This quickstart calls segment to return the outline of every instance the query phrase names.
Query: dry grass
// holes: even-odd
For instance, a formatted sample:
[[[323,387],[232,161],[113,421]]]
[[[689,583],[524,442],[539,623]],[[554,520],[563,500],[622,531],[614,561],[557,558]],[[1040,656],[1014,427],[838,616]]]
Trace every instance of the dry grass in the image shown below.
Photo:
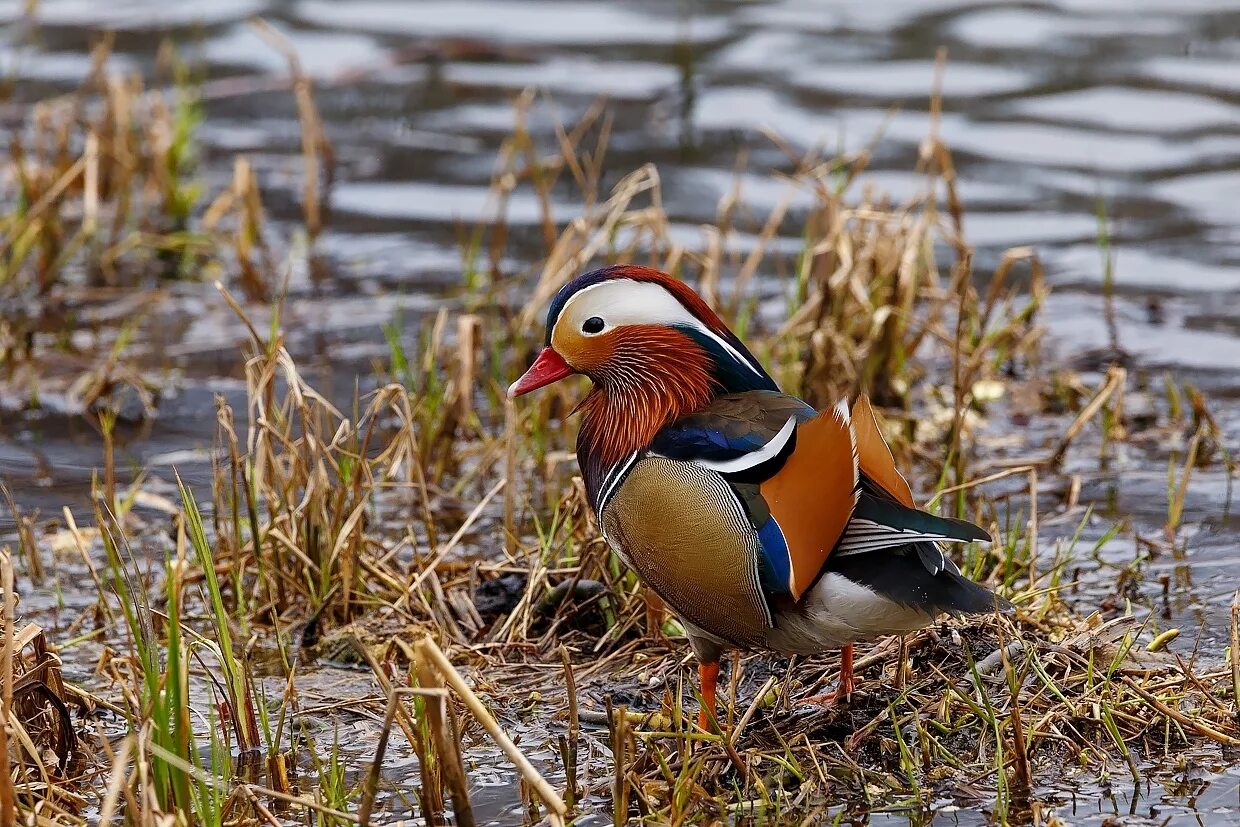
[[[478,734],[496,738],[520,769],[528,821],[591,812],[676,824],[738,818],[814,820],[833,808],[926,810],[941,795],[979,804],[1000,822],[1025,818],[1041,806],[1034,789],[1047,780],[1075,780],[1072,770],[1154,777],[1188,754],[1223,756],[1239,744],[1237,662],[1166,653],[1166,636],[1117,606],[1082,616],[1068,604],[1088,513],[1057,467],[1066,452],[1101,426],[1107,440],[1122,439],[1126,376],[1115,368],[1095,392],[1040,365],[1038,311],[1046,291],[1032,251],[1010,250],[993,273],[975,274],[948,149],[932,138],[924,146],[925,195],[898,206],[852,194],[869,157],[790,156],[779,176],[814,199],[809,211],[780,206],[749,228],[729,201],[697,250],[672,243],[656,168],[644,167],[600,191],[610,121],[599,106],[544,155],[524,128],[526,97],[494,178],[499,219],[468,234],[465,313],[429,318],[417,351],[391,330],[392,353],[375,390],[343,402],[319,394],[284,347],[278,324],[263,334],[249,319],[254,303],[275,297],[260,195],[244,158],[236,159],[234,185],[201,212],[179,172],[191,148],[172,139],[194,116],[119,81],[87,88],[102,105],[102,121],[35,115],[38,150],[12,153],[27,204],[0,218],[10,244],[0,290],[40,298],[93,278],[135,292],[171,272],[141,257],[166,248],[180,264],[221,255],[241,296],[220,288],[252,333],[244,368],[247,410],[217,404],[217,450],[205,516],[184,486],[177,502],[118,484],[113,466],[101,469],[93,526],[61,525],[100,592],[91,617],[100,666],[91,692],[62,685],[53,646],[20,620],[6,580],[4,702],[10,743],[0,789],[3,824],[19,812],[42,823],[85,821],[85,800],[100,798],[103,816],[131,823],[366,823],[376,815],[383,779],[308,732],[298,688],[315,662],[349,660],[369,668],[380,694],[360,706],[419,755],[419,778],[404,781],[428,823],[451,806],[460,824],[471,822],[460,744]],[[500,391],[536,350],[543,309],[557,287],[592,262],[649,263],[690,280],[736,326],[788,388],[821,405],[863,389],[887,405],[897,457],[938,506],[996,528],[1000,546],[965,550],[965,571],[998,587],[1019,606],[1014,618],[944,623],[904,640],[882,640],[860,653],[861,695],[851,707],[829,712],[795,705],[832,679],[833,657],[792,664],[761,654],[733,661],[722,735],[695,730],[687,657],[678,626],[607,550],[588,514],[570,455],[576,388],[555,388],[517,409]],[[542,204],[547,251],[531,291],[499,274],[504,204],[516,187],[531,187]],[[981,450],[988,415],[1021,389],[1024,412],[1064,434],[1057,446],[994,463]],[[1172,464],[1166,538],[1146,541],[1173,548],[1191,470],[1222,437],[1199,398],[1184,468]],[[324,156],[305,79],[296,89],[307,136],[308,197],[316,200]],[[19,521],[23,571],[3,570],[38,587],[46,537]],[[126,374],[122,347],[93,369],[106,440],[110,391]],[[566,175],[577,183],[584,209],[567,227],[552,220],[550,192]],[[6,366],[39,365],[9,321]],[[66,716],[67,704],[117,715],[112,731]],[[171,532],[138,521],[135,502],[162,507]],[[771,240],[796,233],[803,241],[795,256],[778,253]],[[1050,492],[1063,492],[1061,514],[1041,513]],[[322,211],[306,206],[309,235],[321,228]],[[374,756],[379,767],[390,745],[385,733]],[[65,764],[80,741],[83,767]]]
[[[108,397],[125,387],[135,389],[149,410],[151,390],[139,375],[125,371],[116,358],[145,319],[146,298],[175,281],[226,278],[250,301],[265,302],[279,294],[283,278],[277,270],[257,181],[247,157],[235,157],[231,182],[212,194],[199,160],[196,134],[204,115],[203,86],[170,46],[163,49],[150,86],[140,76],[123,76],[107,70],[111,40],[103,40],[92,53],[94,69],[76,93],[33,105],[24,130],[17,131],[0,166],[0,191],[6,193],[0,214],[0,365],[11,399],[36,405],[48,379],[70,374],[69,406],[83,411],[101,408]],[[333,177],[334,155],[322,129],[309,83],[294,56],[290,56],[290,83],[296,91],[306,158],[303,204],[311,245],[323,223],[322,203]],[[81,352],[65,327],[77,317],[104,319],[93,328],[93,352]],[[286,48],[281,36],[264,24],[259,28],[278,48]],[[242,94],[249,91],[217,87],[213,94]],[[132,320],[122,327],[106,324],[117,318]]]
[[[17,812],[42,811],[47,819],[71,818],[85,805],[87,799],[62,783],[64,778],[82,765],[83,755],[69,705],[75,701],[74,693],[62,680],[59,660],[40,627],[34,624],[19,625],[13,564],[6,549],[0,556],[0,584],[3,588],[3,640],[0,646],[0,690],[5,726],[0,729],[0,818],[11,825]]]

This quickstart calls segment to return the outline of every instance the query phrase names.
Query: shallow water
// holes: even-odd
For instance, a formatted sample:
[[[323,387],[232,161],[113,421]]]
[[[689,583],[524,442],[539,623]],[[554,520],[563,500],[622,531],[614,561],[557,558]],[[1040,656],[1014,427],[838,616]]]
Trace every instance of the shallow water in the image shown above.
[[[319,243],[328,263],[325,279],[296,273],[285,323],[300,360],[328,376],[352,377],[385,351],[379,325],[435,307],[459,280],[458,224],[487,218],[492,161],[512,122],[511,99],[529,85],[549,92],[529,121],[537,138],[551,140],[554,109],[568,122],[604,93],[617,113],[605,187],[642,162],[658,163],[669,217],[691,242],[732,185],[739,150],[746,147],[755,170],[783,161],[759,130],[771,128],[797,147],[861,148],[885,128],[866,179],[898,199],[918,191],[917,148],[930,126],[928,98],[937,46],[949,48],[940,133],[954,152],[966,209],[965,228],[983,273],[1011,246],[1035,244],[1055,288],[1045,316],[1055,359],[1088,361],[1111,345],[1104,322],[1096,204],[1104,201],[1115,251],[1119,344],[1154,385],[1165,371],[1206,391],[1226,433],[1240,430],[1240,223],[1240,11],[1233,3],[1178,0],[1073,0],[1005,5],[943,0],[630,3],[479,0],[409,3],[380,0],[229,0],[210,4],[49,0],[27,18],[24,0],[0,0],[0,78],[18,77],[10,102],[0,104],[0,133],[16,127],[29,102],[72,89],[89,66],[87,47],[101,31],[117,32],[113,67],[150,71],[161,39],[172,35],[213,82],[281,76],[285,64],[245,22],[259,14],[285,31],[318,84],[317,99],[339,161],[330,222]],[[239,396],[238,347],[245,335],[212,291],[181,283],[168,289],[144,359],[174,370],[153,423],[123,434],[123,465],[195,468],[211,444],[214,393]],[[234,152],[251,156],[274,220],[297,226],[301,163],[295,106],[287,91],[257,84],[243,93],[211,96],[201,137],[208,190],[227,182]],[[1240,522],[1222,509],[1229,489],[1221,471],[1205,470],[1195,476],[1185,518],[1197,526],[1183,558],[1154,562],[1142,592],[1157,595],[1159,572],[1177,578],[1169,623],[1204,627],[1203,647],[1221,646],[1235,577]],[[52,411],[29,416],[4,410],[0,424],[0,474],[18,491],[20,504],[53,513],[65,502],[78,503],[99,460],[97,435],[77,418]],[[1082,460],[1084,498],[1108,499],[1152,530],[1165,520],[1165,469],[1134,452],[1103,476]],[[1202,796],[1117,792],[1115,807],[1155,820],[1226,822],[1240,818],[1235,771],[1208,778]],[[513,229],[505,265],[516,274],[540,252],[537,204],[517,196],[507,214]],[[742,196],[756,224],[784,194],[783,185],[755,174],[743,176]],[[1104,821],[1111,805],[1078,806],[1063,814],[1072,821]],[[943,814],[939,817],[975,824],[979,813]],[[566,195],[556,218],[569,218],[576,207]]]

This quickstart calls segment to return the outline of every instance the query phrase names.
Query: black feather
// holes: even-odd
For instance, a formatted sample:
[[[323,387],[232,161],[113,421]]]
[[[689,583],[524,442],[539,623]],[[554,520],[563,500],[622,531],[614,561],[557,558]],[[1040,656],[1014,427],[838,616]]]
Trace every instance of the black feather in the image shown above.
[[[915,545],[920,561],[930,574],[936,575],[950,567],[950,563],[937,543],[923,542]]]
[[[916,608],[929,613],[975,614],[998,610],[1005,612],[1013,608],[1010,602],[955,571],[953,567],[944,568],[937,574],[931,574],[920,558],[922,543],[902,547],[891,554],[881,555],[862,554],[828,558],[825,570],[842,575],[902,605]]]
[[[893,500],[881,499],[863,491],[858,500],[853,517],[869,520],[875,523],[899,529],[942,536],[964,541],[992,541],[988,532],[968,521],[937,516],[901,504]]]

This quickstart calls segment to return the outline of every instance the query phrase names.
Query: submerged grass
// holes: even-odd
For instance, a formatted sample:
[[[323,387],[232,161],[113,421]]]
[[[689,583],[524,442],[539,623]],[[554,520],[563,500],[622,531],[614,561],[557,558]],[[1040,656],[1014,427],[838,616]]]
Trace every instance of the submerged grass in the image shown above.
[[[392,355],[373,388],[343,400],[318,391],[285,344],[260,194],[245,158],[237,158],[232,187],[200,212],[191,174],[197,108],[182,71],[177,105],[99,72],[85,91],[102,105],[103,122],[35,114],[38,151],[14,151],[8,166],[24,184],[19,202],[0,219],[8,239],[0,289],[40,306],[96,277],[141,296],[148,283],[134,262],[154,248],[176,258],[157,277],[226,271],[230,286],[215,285],[251,334],[244,360],[245,411],[217,402],[217,442],[208,492],[174,482],[178,503],[145,492],[151,475],[121,491],[110,449],[94,494],[94,526],[64,525],[95,581],[98,676],[90,691],[64,685],[52,645],[16,618],[13,554],[5,551],[4,680],[0,817],[81,823],[94,817],[134,824],[356,823],[413,807],[429,823],[473,821],[462,746],[489,737],[519,771],[523,820],[557,822],[586,812],[657,823],[810,821],[881,809],[926,813],[942,795],[986,808],[996,822],[1028,821],[1040,786],[1119,771],[1146,778],[1173,771],[1184,754],[1228,761],[1240,743],[1235,632],[1229,661],[1164,652],[1168,633],[1123,600],[1080,614],[1072,604],[1088,511],[1062,462],[1091,428],[1122,441],[1127,373],[1113,366],[1093,392],[1042,364],[1038,315],[1047,291],[1033,250],[1010,250],[990,273],[976,273],[949,150],[933,136],[922,147],[925,193],[901,206],[857,190],[870,154],[830,158],[787,151],[788,199],[750,227],[738,215],[739,190],[695,249],[673,240],[657,169],[646,165],[601,190],[610,123],[601,105],[541,149],[526,128],[526,95],[494,176],[496,219],[466,232],[464,312],[443,310],[423,324],[415,345],[396,322],[384,331]],[[607,549],[589,514],[569,450],[577,388],[553,388],[521,409],[502,402],[502,389],[538,348],[542,311],[559,286],[591,263],[647,262],[692,282],[748,340],[785,386],[820,406],[863,390],[887,407],[892,448],[935,507],[992,526],[1001,543],[964,550],[963,567],[1016,602],[1015,617],[950,622],[860,651],[861,693],[850,706],[827,710],[796,705],[832,679],[833,656],[794,662],[752,653],[732,660],[719,733],[697,730],[682,629]],[[299,690],[307,673],[344,660],[369,669],[381,693],[357,704],[383,726],[373,766],[316,732]],[[528,185],[541,205],[546,255],[529,282],[501,273],[507,197]],[[983,435],[1023,382],[1044,388],[1022,398],[1022,416],[1045,416],[1064,435],[1021,456],[987,457]],[[1223,439],[1203,400],[1191,394],[1195,425],[1181,467],[1169,457],[1167,544],[1180,526],[1191,473]],[[306,235],[317,236],[325,216],[317,201],[331,148],[318,137],[310,85],[290,59],[307,152]],[[146,381],[127,364],[124,332],[89,374],[90,404],[109,445],[121,388]],[[44,338],[6,319],[0,345],[10,387],[37,388]],[[11,504],[25,579],[38,588],[45,541]],[[392,735],[418,757],[418,776],[392,789],[380,770]],[[552,218],[550,192],[570,177],[580,193],[582,215],[563,226]],[[159,502],[171,535],[139,520],[133,504]],[[71,715],[67,704],[116,715],[108,728]],[[271,321],[264,334],[252,319],[267,302]],[[810,209],[791,209],[797,190],[813,195]],[[1044,513],[1049,492],[1061,494],[1062,512]],[[792,254],[773,240],[800,237]]]

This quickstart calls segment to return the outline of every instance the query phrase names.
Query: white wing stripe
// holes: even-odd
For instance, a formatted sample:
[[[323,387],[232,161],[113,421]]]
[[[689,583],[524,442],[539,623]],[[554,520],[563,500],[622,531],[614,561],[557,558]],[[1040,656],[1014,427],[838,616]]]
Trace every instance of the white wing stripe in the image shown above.
[[[925,541],[965,543],[969,541],[940,534],[925,533],[886,526],[861,518],[854,518],[849,524],[834,553],[836,555],[846,555],[863,553]]]
[[[701,460],[693,460],[694,464],[724,474],[735,473],[756,467],[778,456],[790,440],[795,430],[797,422],[794,416],[789,418],[777,434],[761,448],[730,460],[721,461]]]

